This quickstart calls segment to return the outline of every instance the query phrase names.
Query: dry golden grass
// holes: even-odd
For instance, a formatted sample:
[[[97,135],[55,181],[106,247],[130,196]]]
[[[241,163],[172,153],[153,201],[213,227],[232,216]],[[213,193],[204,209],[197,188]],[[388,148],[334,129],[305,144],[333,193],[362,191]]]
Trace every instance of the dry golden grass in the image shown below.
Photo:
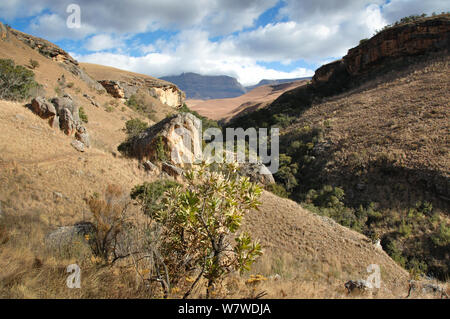
[[[71,256],[56,255],[46,249],[44,238],[52,230],[59,226],[72,225],[76,222],[91,219],[85,198],[95,192],[102,192],[108,184],[119,184],[127,191],[137,184],[156,179],[139,169],[137,161],[111,154],[126,137],[122,129],[127,118],[139,116],[127,108],[125,112],[120,111],[121,101],[115,111],[110,113],[90,105],[82,96],[83,92],[93,96],[99,104],[109,103],[112,99],[105,94],[98,94],[53,61],[43,57],[23,44],[13,39],[0,45],[0,58],[12,58],[19,64],[27,64],[31,57],[41,65],[35,71],[38,82],[45,84],[48,97],[53,95],[58,79],[62,74],[75,86],[65,90],[81,101],[89,118],[88,128],[93,146],[84,153],[79,153],[70,146],[71,138],[54,129],[19,103],[0,101],[0,196],[2,215],[0,222],[0,297],[21,298],[136,298],[161,297],[157,294],[151,294],[137,279],[133,268],[125,261],[112,267],[100,267],[87,251],[75,249]],[[246,284],[247,277],[234,276],[226,280],[223,287],[218,287],[215,297],[254,297],[261,291],[267,291],[267,298],[347,298],[343,287],[347,279],[367,278],[366,268],[371,262],[381,265],[383,285],[376,297],[403,297],[406,293],[408,274],[398,266],[383,252],[376,250],[366,237],[310,213],[295,203],[265,192],[262,198],[263,203],[259,212],[253,212],[246,218],[244,228],[261,240],[266,253],[253,269],[253,274],[261,274],[268,278],[277,274],[282,278],[263,280],[259,283]],[[66,266],[76,262],[82,267],[82,289],[67,289],[65,281],[67,277]],[[192,296],[203,297],[201,286]],[[171,297],[180,297],[175,290]]]

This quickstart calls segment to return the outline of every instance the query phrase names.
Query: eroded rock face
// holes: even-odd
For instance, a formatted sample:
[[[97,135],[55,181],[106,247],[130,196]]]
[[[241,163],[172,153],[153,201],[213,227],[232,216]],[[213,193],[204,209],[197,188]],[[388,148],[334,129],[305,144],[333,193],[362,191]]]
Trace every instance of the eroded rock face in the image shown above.
[[[125,149],[118,149],[125,152],[128,156],[135,157],[141,160],[160,161],[167,161],[180,167],[185,167],[186,164],[193,163],[200,159],[197,154],[201,154],[201,121],[193,115],[189,113],[181,113],[165,119],[151,127],[130,141]],[[185,144],[185,140],[191,142],[190,146]],[[183,140],[184,135],[188,136]]]
[[[4,24],[0,22],[0,40],[4,41],[9,39],[9,33],[7,28]]]
[[[102,80],[104,81],[99,81],[99,82],[106,90],[112,97],[117,98],[125,98],[125,94],[124,89],[123,89],[118,81],[106,80]]]
[[[447,16],[399,26],[388,29],[378,34],[368,41],[364,42],[359,46],[349,50],[348,54],[343,58],[348,72],[353,76],[369,71],[374,68],[383,63],[383,59],[394,59],[400,57],[410,56],[423,54],[427,52],[442,50],[448,50],[450,46],[450,18]]]
[[[201,163],[203,159],[202,146],[202,132],[201,121],[191,113],[179,113],[156,124],[118,148],[122,152],[128,156],[137,158],[142,161],[162,162],[162,171],[175,178],[181,177],[183,173],[183,169],[188,169],[193,165]],[[275,182],[273,177],[269,170],[261,163],[244,163],[240,164],[239,173],[244,176],[248,176],[251,182],[267,185],[271,184]]]
[[[322,66],[316,71],[312,81],[313,86],[318,87],[325,85],[340,87],[346,87],[347,82],[358,81],[360,77],[382,69],[389,69],[394,63],[401,63],[405,61],[409,58],[418,56],[437,51],[449,52],[450,44],[450,15],[446,15],[441,17],[426,19],[419,21],[397,26],[384,30],[369,40],[365,41],[358,46],[349,50],[347,55],[344,58]]]
[[[180,108],[184,102],[185,94],[174,85],[170,83],[162,81],[154,81],[149,79],[133,78],[127,81],[105,80],[100,80],[99,82],[113,98],[123,98],[128,99],[140,90],[147,90],[150,95],[157,99],[162,103],[174,108]]]

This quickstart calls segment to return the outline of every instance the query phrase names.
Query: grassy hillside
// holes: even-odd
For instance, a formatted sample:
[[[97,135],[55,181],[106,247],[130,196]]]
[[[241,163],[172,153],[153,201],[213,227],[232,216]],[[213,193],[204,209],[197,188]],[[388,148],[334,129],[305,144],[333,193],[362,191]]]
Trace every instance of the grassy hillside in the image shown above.
[[[83,153],[78,152],[69,145],[72,138],[53,128],[23,105],[28,101],[20,102],[0,101],[0,208],[0,297],[9,298],[160,298],[162,293],[150,289],[137,277],[133,260],[127,259],[106,267],[82,245],[57,253],[49,248],[45,239],[50,232],[61,226],[68,226],[81,221],[93,221],[93,214],[86,201],[90,196],[99,197],[110,184],[120,185],[127,196],[135,185],[158,180],[159,176],[152,175],[140,168],[137,161],[121,157],[116,151],[118,144],[126,139],[125,122],[140,115],[117,100],[93,89],[62,67],[59,63],[43,56],[11,38],[9,42],[0,42],[0,58],[11,58],[19,65],[26,65],[30,59],[38,60],[40,66],[34,70],[37,82],[44,86],[47,98],[58,94],[58,89],[73,95],[83,107],[89,120],[86,126],[91,136],[92,146]],[[367,278],[367,265],[375,263],[381,266],[382,288],[364,296],[370,298],[400,298],[406,296],[409,274],[382,251],[377,249],[368,238],[304,209],[294,202],[265,192],[261,198],[262,204],[259,211],[252,211],[244,221],[244,230],[250,231],[262,244],[264,254],[250,274],[235,274],[227,279],[215,297],[251,297],[264,290],[269,298],[343,298],[348,297],[343,285],[349,279]],[[66,266],[73,263],[80,264],[83,273],[82,289],[68,289],[64,283],[67,277]],[[131,205],[126,217],[132,224],[144,224],[146,219],[137,205]],[[268,280],[249,280],[251,274],[261,274]],[[100,106],[94,106],[83,96],[88,93]],[[178,289],[172,289],[170,297],[182,297]],[[204,297],[203,289],[192,292],[194,297]],[[58,80],[63,73],[66,79],[64,87]],[[415,297],[437,297],[419,292]],[[101,106],[106,103],[114,109]]]
[[[380,238],[384,249],[400,264],[415,274],[424,273],[445,280],[450,274],[450,233],[449,210],[450,206],[449,115],[448,105],[450,80],[448,51],[444,50],[394,59],[385,58],[379,68],[373,68],[362,76],[351,77],[339,61],[319,69],[323,73],[329,69],[334,71],[328,80],[318,80],[322,75],[317,72],[312,84],[285,93],[267,108],[246,115],[229,123],[230,127],[281,127],[280,148],[280,169],[274,176],[283,189],[274,188],[278,194],[292,198],[321,215],[325,215],[374,239]],[[376,37],[377,41],[392,29],[388,29]],[[370,47],[372,39],[362,44]]]

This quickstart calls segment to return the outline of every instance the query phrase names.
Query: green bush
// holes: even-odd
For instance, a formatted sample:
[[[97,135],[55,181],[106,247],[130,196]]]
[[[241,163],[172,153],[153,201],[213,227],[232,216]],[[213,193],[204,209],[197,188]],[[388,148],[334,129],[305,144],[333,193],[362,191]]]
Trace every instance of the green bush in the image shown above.
[[[79,110],[79,116],[82,122],[84,123],[88,123],[88,117],[83,107],[80,107]]]
[[[30,58],[29,62],[30,64],[31,69],[34,69],[40,66],[39,62]]]
[[[251,266],[262,253],[261,245],[251,239],[250,235],[246,233],[238,233],[245,214],[259,206],[259,198],[262,191],[258,185],[251,183],[247,177],[238,176],[236,172],[237,165],[231,164],[224,164],[221,170],[227,172],[223,174],[209,171],[205,165],[198,170],[186,172],[186,188],[178,187],[171,187],[162,198],[162,209],[154,212],[149,217],[161,226],[160,249],[163,263],[167,267],[160,269],[169,273],[172,284],[166,286],[170,287],[177,283],[177,275],[188,267],[190,273],[196,277],[184,292],[184,298],[188,297],[195,287],[199,284],[202,277],[206,280],[206,299],[210,296],[213,288],[226,276],[232,272],[237,271],[243,272],[249,270]]]
[[[0,99],[18,101],[25,100],[37,95],[41,86],[35,81],[34,74],[31,70],[19,65],[16,66],[12,60],[0,59]]]
[[[282,185],[274,183],[274,184],[267,185],[265,189],[280,197],[284,198],[288,198],[289,196],[288,192],[286,190]]]
[[[443,247],[450,245],[450,228],[447,224],[441,223],[438,230],[431,236],[431,238],[433,242],[436,246]]]
[[[161,197],[163,196],[166,191],[174,187],[181,186],[178,183],[170,180],[160,180],[150,183],[146,183],[139,185],[135,186],[132,190],[130,194],[130,198],[137,200],[143,208],[144,213],[148,215],[152,214],[158,210],[163,208],[160,202]]]
[[[146,129],[148,128],[148,124],[145,122],[137,118],[135,118],[128,120],[125,124],[125,130],[129,138],[133,137],[138,135]]]

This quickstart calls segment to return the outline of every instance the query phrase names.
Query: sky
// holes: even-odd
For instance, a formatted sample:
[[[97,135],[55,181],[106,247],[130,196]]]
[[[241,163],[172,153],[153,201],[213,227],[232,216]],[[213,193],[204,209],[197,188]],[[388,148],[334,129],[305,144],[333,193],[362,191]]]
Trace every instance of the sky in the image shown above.
[[[430,14],[450,11],[450,0],[260,0],[116,0],[0,0],[0,20],[21,31],[50,40],[69,52],[78,61],[107,65],[156,77],[192,72],[208,75],[227,75],[235,77],[244,85],[252,85],[263,79],[280,79],[310,76],[323,64],[341,58],[362,39],[371,37],[377,30],[406,16],[425,13]],[[79,20],[74,16],[78,11],[70,4],[76,4],[79,8]]]

